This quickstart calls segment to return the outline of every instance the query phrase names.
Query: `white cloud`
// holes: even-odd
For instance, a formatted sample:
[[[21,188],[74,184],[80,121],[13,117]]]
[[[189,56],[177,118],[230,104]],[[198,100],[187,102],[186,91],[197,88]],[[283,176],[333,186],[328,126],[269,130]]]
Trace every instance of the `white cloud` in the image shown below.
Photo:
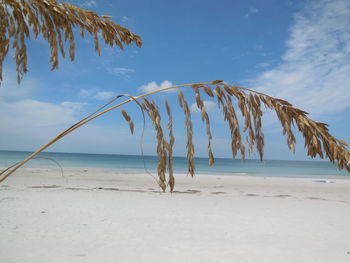
[[[259,11],[259,9],[255,8],[250,8],[247,13],[246,12],[244,16],[247,18],[258,13]]]
[[[301,11],[294,16],[295,23],[290,29],[290,37],[287,43],[287,49],[282,59],[282,63],[276,67],[261,73],[256,79],[250,81],[250,85],[261,91],[266,92],[272,95],[288,100],[297,106],[316,115],[336,113],[350,107],[350,5],[350,1],[346,0],[323,0],[311,2]]]
[[[36,93],[38,93],[43,86],[43,84],[39,81],[30,77],[25,77],[19,86],[16,82],[16,76],[14,71],[12,70],[5,69],[5,77],[0,88],[0,122],[2,126],[2,131],[6,131],[10,133],[18,128],[17,127],[25,129],[28,127],[39,127],[56,125],[67,124],[71,123],[75,121],[75,114],[83,108],[85,104],[76,102],[66,101],[58,104],[40,101],[34,98]]]
[[[5,69],[3,73],[4,78],[2,82],[1,81],[0,92],[0,100],[17,100],[21,98],[28,98],[33,96],[34,94],[38,92],[38,91],[42,85],[40,82],[34,79],[27,76],[23,78],[20,85],[17,84],[16,79],[16,74],[14,70],[10,70],[6,68]]]
[[[109,91],[99,91],[99,93],[98,91],[94,97],[95,98],[101,100],[105,100],[110,99],[116,96],[117,95],[113,92]]]
[[[127,23],[129,20],[130,19],[126,16],[123,16],[121,19],[121,20],[123,23]]]
[[[84,98],[92,96],[96,91],[95,89],[80,89],[79,94],[79,96],[84,97]]]
[[[217,104],[216,103],[212,101],[204,100],[203,103],[205,107],[207,112],[213,112],[217,110],[218,108]],[[196,103],[193,103],[190,107],[190,111],[194,113],[198,113],[201,111],[198,108]]]
[[[253,14],[257,13],[260,11],[256,8],[250,8],[249,12]]]
[[[266,68],[272,65],[269,64],[271,63],[264,62],[259,64],[255,67],[260,68]]]
[[[80,89],[79,94],[80,97],[87,98],[101,100],[107,100],[112,98],[116,96],[117,95],[115,92],[111,91],[103,91],[93,88],[95,89]]]
[[[147,84],[140,87],[139,86],[139,90],[145,92],[150,92],[158,90],[165,88],[171,87],[173,85],[171,81],[165,80],[159,85],[154,81],[150,82]],[[175,89],[174,90],[175,92]]]
[[[79,111],[83,109],[86,104],[87,103],[73,102],[72,102],[67,101],[63,102],[59,105],[66,108],[71,109],[75,111]]]
[[[67,102],[60,104],[55,104],[36,100],[32,100],[28,99],[10,103],[7,103],[3,101],[0,104],[0,110],[1,114],[0,119],[0,123],[2,123],[2,127],[6,127],[6,130],[14,130],[21,127],[21,128],[25,129],[29,127],[49,126],[67,124],[71,124],[76,121],[75,115],[76,111],[73,106],[77,105],[71,102]]]
[[[93,0],[88,0],[86,1],[85,1],[79,4],[80,6],[85,7],[89,7],[89,8],[93,7],[97,7],[97,3]]]
[[[254,48],[255,50],[259,51],[263,49],[265,47],[261,44],[257,44],[259,45],[255,45]]]
[[[127,78],[130,73],[134,73],[135,71],[134,69],[118,67],[116,67],[108,69],[109,72],[118,76],[122,77]]]

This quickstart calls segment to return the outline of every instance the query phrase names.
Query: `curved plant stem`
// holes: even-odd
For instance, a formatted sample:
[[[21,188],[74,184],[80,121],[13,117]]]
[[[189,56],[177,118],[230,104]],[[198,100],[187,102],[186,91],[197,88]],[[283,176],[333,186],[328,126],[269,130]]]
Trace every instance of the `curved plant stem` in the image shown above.
[[[305,139],[305,146],[308,150],[308,155],[312,157],[319,155],[323,160],[324,156],[324,152],[331,162],[337,161],[339,170],[345,167],[350,173],[350,152],[345,148],[346,142],[335,138],[329,134],[326,124],[316,122],[307,117],[307,113],[294,107],[288,102],[257,91],[242,87],[229,85],[217,80],[205,83],[193,83],[173,86],[153,91],[135,97],[128,95],[119,95],[101,107],[96,111],[76,123],[64,131],[23,160],[11,166],[0,172],[0,183],[2,182],[19,168],[50,146],[67,135],[80,127],[113,110],[133,101],[138,104],[143,112],[142,107],[138,100],[147,96],[173,89],[185,87],[200,88],[206,89],[209,85],[216,85],[215,93],[220,101],[223,96],[228,96],[221,91],[220,86],[224,88],[229,95],[234,95],[239,101],[239,106],[245,119],[245,125],[250,128],[249,136],[250,140],[250,148],[256,140],[259,152],[262,153],[263,143],[263,135],[255,136],[252,128],[250,110],[254,120],[256,132],[259,132],[261,127],[260,120],[261,115],[260,106],[260,101],[266,106],[275,111],[282,125],[284,134],[287,134],[287,143],[290,150],[294,150],[295,144],[295,138],[291,129],[291,124],[295,122],[299,130],[303,135]],[[124,96],[129,98],[118,104],[105,109],[107,106]],[[249,96],[244,95],[244,91],[250,92]],[[255,98],[251,95],[252,93],[260,95]],[[240,147],[244,155],[244,148]],[[321,141],[323,145],[323,152],[321,146]]]
[[[80,127],[102,115],[123,105],[144,97],[157,93],[172,89],[189,86],[196,85],[209,85],[214,83],[210,82],[208,83],[197,83],[178,85],[169,87],[154,91],[146,93],[141,95],[127,100],[109,108],[99,113],[98,112],[103,108],[115,101],[120,96],[118,96],[100,108],[92,114],[84,118],[66,130],[61,133],[49,142],[34,152],[26,158],[15,165],[1,172],[0,175],[2,176],[0,179],[0,183],[4,181],[7,178],[19,168],[32,159],[40,153],[56,142],[62,138]]]

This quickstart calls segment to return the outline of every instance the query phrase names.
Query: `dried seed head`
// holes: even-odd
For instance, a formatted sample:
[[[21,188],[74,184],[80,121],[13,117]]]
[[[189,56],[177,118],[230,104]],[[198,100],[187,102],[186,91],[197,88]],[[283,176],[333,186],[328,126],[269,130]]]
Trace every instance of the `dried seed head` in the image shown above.
[[[165,191],[166,187],[166,179],[165,175],[167,162],[167,156],[166,147],[167,143],[164,138],[163,131],[161,123],[161,117],[158,108],[155,103],[156,102],[150,102],[148,99],[144,98],[144,107],[153,124],[153,126],[156,132],[157,146],[156,150],[158,157],[158,168],[157,166],[159,180],[159,184],[163,191]]]
[[[121,110],[121,112],[124,118],[129,124],[130,130],[133,135],[134,129],[134,125],[133,121],[132,121],[130,116],[129,115],[125,110]]]
[[[178,94],[179,103],[180,105],[183,109],[185,117],[185,123],[187,134],[187,143],[186,145],[187,149],[188,169],[188,174],[189,174],[193,177],[195,172],[194,153],[195,151],[192,139],[193,131],[191,116],[190,110],[189,109],[188,104],[182,91],[179,91]]]
[[[175,179],[173,175],[173,147],[175,140],[174,136],[173,135],[173,119],[170,107],[167,101],[165,101],[166,111],[169,119],[167,127],[169,132],[169,143],[166,143],[166,148],[168,152],[168,165],[169,175],[168,184],[170,187],[170,191],[172,192],[174,188],[175,183]]]
[[[213,97],[214,97],[214,95],[212,91],[212,88],[208,86],[204,86],[203,89],[208,96]]]
[[[218,99],[219,104],[220,106],[221,103],[224,116],[224,120],[228,122],[231,134],[231,149],[233,157],[236,157],[238,149],[239,151],[240,149],[242,157],[244,160],[245,152],[245,148],[242,142],[238,120],[235,111],[231,98],[226,94],[222,92],[220,88],[216,87],[216,94],[220,94],[221,98],[222,99]]]
[[[209,117],[207,113],[198,88],[194,87],[193,88],[193,89],[195,93],[196,103],[201,112],[202,121],[206,123],[206,131],[208,139],[208,147],[207,145],[209,161],[208,162],[210,166],[214,164],[215,162],[214,156],[212,152],[211,144],[212,136],[211,132],[210,123]]]
[[[127,29],[106,19],[112,17],[106,15],[100,16],[93,12],[85,10],[69,4],[63,3],[53,0],[18,1],[12,0],[6,0],[1,3],[0,10],[0,84],[2,79],[2,74],[3,62],[9,50],[11,40],[14,51],[14,58],[16,62],[17,80],[19,82],[27,71],[27,49],[25,41],[30,38],[30,30],[36,39],[40,34],[49,44],[51,51],[51,57],[50,59],[52,70],[58,68],[58,52],[65,58],[65,52],[63,42],[68,42],[69,46],[69,56],[72,61],[75,57],[75,50],[74,29],[78,27],[80,36],[84,37],[85,31],[94,36],[95,49],[99,55],[100,51],[98,36],[101,35],[106,45],[113,47],[117,45],[122,49],[126,45],[134,43],[138,46],[142,45],[140,37]]]
[[[350,152],[344,147],[348,145],[345,141],[334,138],[329,132],[327,125],[323,123],[313,121],[308,117],[308,113],[294,107],[286,101],[274,98],[267,95],[244,88],[216,82],[213,83],[217,84],[214,92],[208,87],[203,84],[192,85],[196,95],[196,102],[201,111],[202,120],[206,122],[206,129],[208,137],[208,152],[210,165],[214,163],[214,158],[211,148],[211,135],[209,118],[200,95],[200,89],[202,89],[211,97],[216,95],[218,100],[218,104],[222,109],[225,121],[229,124],[231,135],[231,145],[233,157],[240,151],[243,160],[245,157],[245,146],[242,140],[234,105],[231,97],[237,98],[237,104],[244,118],[245,130],[248,134],[249,151],[252,151],[253,145],[255,145],[261,159],[263,158],[264,136],[262,132],[262,124],[261,117],[263,113],[261,109],[262,105],[276,112],[277,116],[280,121],[283,131],[287,138],[287,145],[293,152],[295,149],[295,139],[292,128],[295,127],[301,132],[305,140],[305,147],[309,156],[313,158],[317,156],[321,158],[327,158],[332,162],[337,164],[339,169],[346,168],[350,173]],[[169,184],[172,192],[175,182],[173,174],[172,162],[173,146],[175,139],[173,135],[173,123],[170,107],[166,101],[166,109],[169,119],[167,127],[169,132],[169,143],[164,138],[160,114],[156,104],[141,96],[135,98],[129,95],[124,95],[131,98],[141,107],[142,111],[146,111],[152,122],[156,132],[157,145],[159,185],[164,191]],[[189,107],[184,94],[180,91],[178,95],[179,102],[184,111],[187,136],[187,145],[188,173],[193,176],[195,168],[194,163],[193,129]],[[27,158],[20,163],[20,165],[11,170],[11,167],[0,172],[0,183],[22,165],[31,159]],[[11,26],[16,23],[14,18],[10,17],[7,22],[10,27],[9,34],[14,36],[15,46],[21,36],[16,35],[16,30]],[[83,121],[87,122],[95,118],[94,113],[71,127],[59,136],[64,136],[78,127]],[[133,131],[133,123],[129,115],[125,111],[121,111],[125,119],[129,123],[131,131]],[[2,55],[1,49],[8,49],[6,39],[0,47],[0,56]],[[64,37],[69,40],[73,38],[69,31],[64,31]],[[168,160],[169,177],[166,184],[166,172],[167,162]],[[3,14],[3,6],[0,5],[0,19]],[[144,103],[139,103],[136,101],[141,98],[144,98]],[[39,29],[33,28],[34,32],[39,32]],[[55,139],[47,145],[54,143]],[[57,63],[53,57],[53,63]],[[22,34],[26,35],[25,29]],[[58,50],[53,50],[54,54]],[[37,155],[41,150],[36,152]],[[32,19],[36,19],[35,15]],[[248,91],[252,93],[243,92]],[[58,33],[57,37],[60,38]]]

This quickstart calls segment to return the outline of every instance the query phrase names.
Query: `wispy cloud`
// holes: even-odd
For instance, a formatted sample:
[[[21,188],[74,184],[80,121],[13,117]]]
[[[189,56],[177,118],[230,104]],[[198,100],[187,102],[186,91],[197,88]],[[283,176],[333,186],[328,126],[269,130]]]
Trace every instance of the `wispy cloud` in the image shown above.
[[[258,13],[259,11],[259,9],[252,7],[254,8],[251,8],[247,11],[249,12],[246,12],[244,16],[247,18],[252,16]]]
[[[294,23],[290,30],[290,37],[287,43],[287,49],[282,59],[282,63],[271,69],[263,72],[255,79],[250,81],[250,85],[260,90],[281,98],[287,99],[297,106],[311,112],[316,115],[336,113],[350,107],[350,5],[350,1],[346,0],[322,0],[310,2],[302,11],[294,15]]]
[[[26,127],[49,126],[67,124],[72,124],[75,120],[76,108],[77,104],[73,104],[72,102],[59,104],[50,103],[36,100],[26,99],[11,103],[2,102],[0,105],[0,110],[1,114],[0,121],[4,126],[2,127],[9,127],[9,129],[19,126],[24,128]],[[81,107],[82,105],[78,106]]]
[[[0,89],[0,122],[2,125],[4,132],[8,132],[22,126],[25,131],[26,127],[59,125],[71,123],[75,121],[75,115],[85,107],[85,103],[66,101],[59,103],[54,103],[41,100],[35,99],[35,94],[39,93],[40,89],[43,88],[43,84],[39,81],[31,77],[24,78],[20,86],[16,82],[15,73],[11,70],[5,69],[6,78],[4,80],[3,85]]]
[[[93,7],[97,7],[97,3],[93,0],[86,0],[88,1],[84,1],[79,4],[80,6],[85,7],[89,7],[89,8]]]
[[[130,20],[129,19],[127,16],[123,16],[121,19],[121,22],[126,23]]]
[[[94,97],[95,98],[101,100],[105,100],[110,99],[116,96],[116,93],[111,91],[100,91],[96,93]]]
[[[93,99],[102,100],[107,100],[112,98],[116,96],[116,93],[112,91],[102,91],[98,89],[94,88],[92,89],[80,89],[79,94],[80,97]]]
[[[130,73],[134,73],[135,71],[134,69],[118,67],[113,67],[115,68],[109,68],[108,71],[113,74],[119,76],[119,77],[128,78]]]
[[[3,100],[7,101],[12,100],[16,100],[33,97],[34,94],[38,93],[43,84],[39,81],[28,76],[23,79],[20,85],[17,84],[16,79],[16,73],[12,70],[5,68],[3,73],[4,77],[0,89],[0,104],[2,99]]]
[[[210,112],[215,112],[218,108],[217,104],[216,103],[212,101],[204,100],[203,103],[205,107],[207,112],[209,113]],[[194,113],[198,113],[201,111],[198,108],[196,103],[193,103],[190,107],[190,111]]]
[[[255,67],[260,68],[266,68],[271,66],[270,63],[264,62],[259,64]]]
[[[139,89],[140,91],[147,92],[155,91],[161,89],[165,88],[170,87],[173,85],[171,81],[166,80],[164,81],[158,85],[155,81],[149,82],[148,84],[140,86]]]
[[[60,106],[65,107],[63,108],[70,109],[76,111],[81,111],[85,107],[86,103],[76,102],[66,101],[61,103],[60,102]]]

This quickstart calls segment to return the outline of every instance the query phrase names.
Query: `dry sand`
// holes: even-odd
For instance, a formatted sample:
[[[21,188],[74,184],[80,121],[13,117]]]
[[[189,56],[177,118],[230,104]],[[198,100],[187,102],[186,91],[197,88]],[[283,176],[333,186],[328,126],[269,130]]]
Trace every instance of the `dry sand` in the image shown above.
[[[342,178],[330,179],[333,183],[314,183],[315,178],[269,178],[245,176],[232,176],[198,175],[193,179],[184,175],[176,175],[176,190],[173,194],[160,192],[153,179],[147,174],[122,174],[104,169],[88,168],[64,168],[65,179],[61,177],[60,172],[57,168],[23,168],[0,185],[0,262],[139,262],[248,262],[349,263],[350,259],[350,180]]]

